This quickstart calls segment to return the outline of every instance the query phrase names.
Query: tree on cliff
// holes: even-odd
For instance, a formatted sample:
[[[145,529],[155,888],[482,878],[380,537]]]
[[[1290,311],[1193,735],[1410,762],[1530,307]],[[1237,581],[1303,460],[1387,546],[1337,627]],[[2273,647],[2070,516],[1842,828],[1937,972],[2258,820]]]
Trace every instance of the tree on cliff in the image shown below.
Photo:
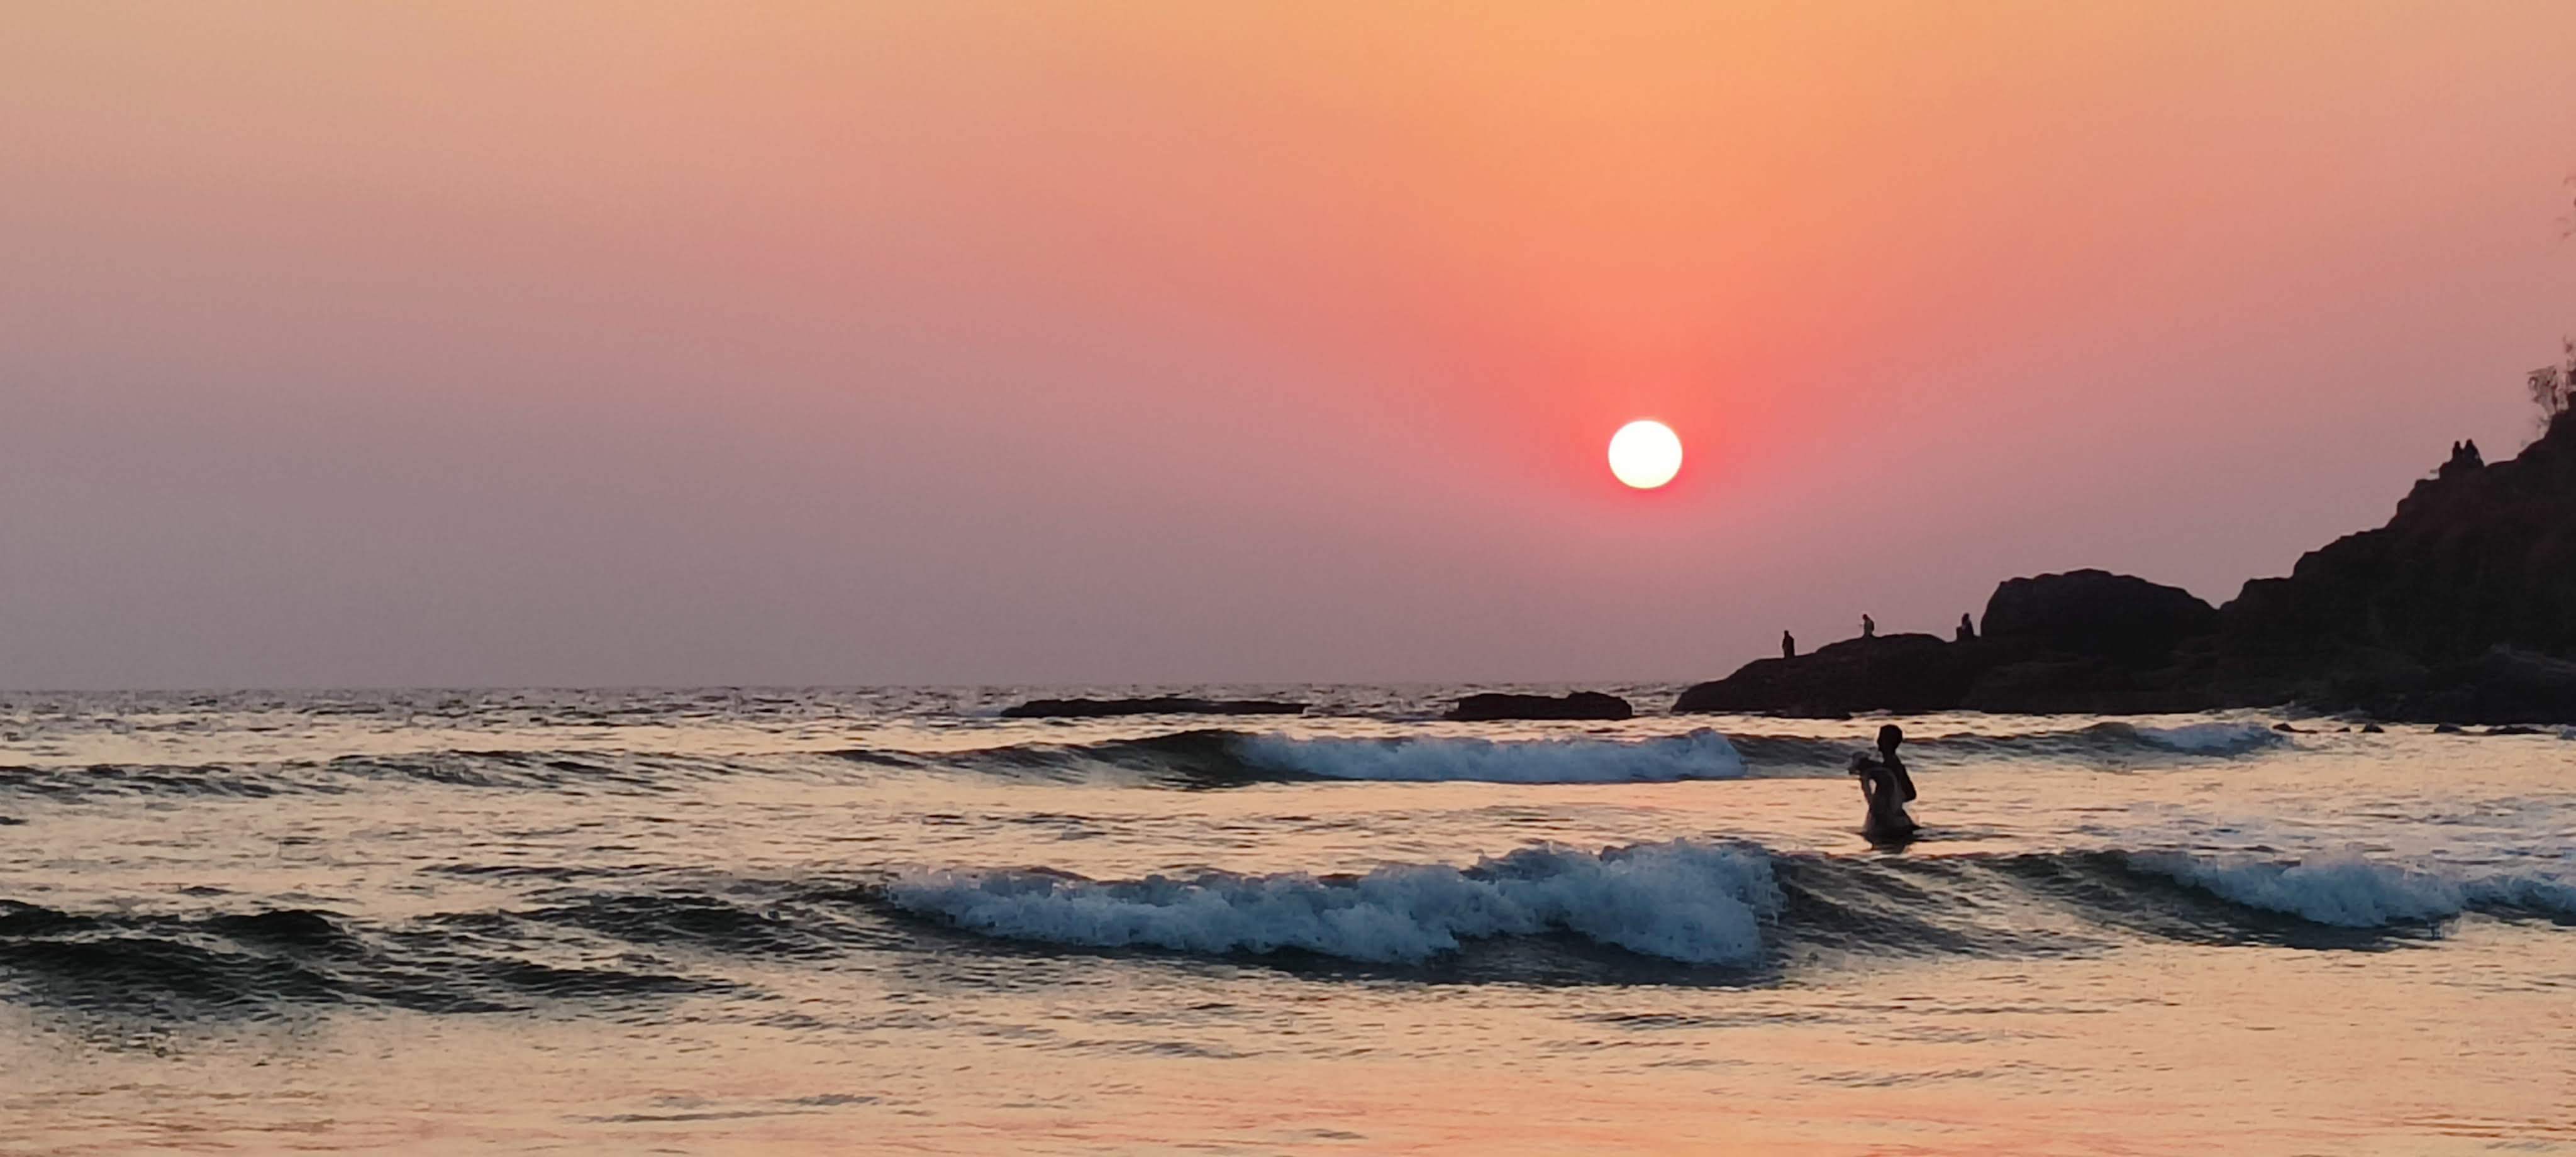
[[[2533,371],[2528,375],[2526,384],[2532,399],[2541,411],[2536,419],[2539,430],[2545,435],[2559,417],[2571,410],[2571,392],[2576,392],[2576,339],[2562,339],[2563,365],[2549,365]],[[2576,239],[2576,212],[2567,219],[2568,228],[2561,240]],[[2571,175],[2565,183],[2576,187],[2576,175]],[[2576,199],[2571,199],[2571,206],[2576,206]]]
[[[2537,420],[2540,430],[2545,434],[2557,419],[2571,409],[2571,391],[2576,391],[2576,339],[2563,342],[2564,365],[2549,365],[2533,371],[2527,376],[2527,385],[2532,399],[2540,410]]]

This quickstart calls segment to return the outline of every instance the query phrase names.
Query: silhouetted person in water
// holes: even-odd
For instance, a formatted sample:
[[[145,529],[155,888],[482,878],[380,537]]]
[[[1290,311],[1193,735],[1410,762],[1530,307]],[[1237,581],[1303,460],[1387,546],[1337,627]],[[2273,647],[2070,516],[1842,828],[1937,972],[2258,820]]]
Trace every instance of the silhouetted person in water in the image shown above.
[[[1876,626],[1871,616],[1865,613],[1861,620],[1861,638],[1874,638]]]
[[[1796,643],[1790,632],[1784,630],[1781,639],[1781,650],[1783,659],[1794,659],[1796,655]]]
[[[1969,614],[1963,613],[1955,633],[1955,641],[1964,643],[1974,641],[1976,637],[1976,631]]]
[[[1862,834],[1873,842],[1887,842],[1910,838],[1918,829],[1903,807],[1918,795],[1897,750],[1903,739],[1901,728],[1891,724],[1882,726],[1877,737],[1877,755],[1855,753],[1850,770],[1859,780],[1867,811]]]

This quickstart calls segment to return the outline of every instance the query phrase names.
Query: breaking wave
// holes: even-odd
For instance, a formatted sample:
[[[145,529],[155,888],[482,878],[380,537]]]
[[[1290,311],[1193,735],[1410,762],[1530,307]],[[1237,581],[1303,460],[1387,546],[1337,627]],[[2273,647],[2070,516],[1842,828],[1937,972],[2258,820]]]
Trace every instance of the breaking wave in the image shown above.
[[[2130,738],[2143,745],[2161,750],[2202,755],[2234,755],[2285,744],[2288,737],[2266,725],[2254,722],[2209,721],[2169,726],[2150,726],[2111,722],[2100,724],[2086,730],[2106,736]]]
[[[1596,735],[1511,739],[1462,736],[1315,737],[1205,729],[1080,744],[1019,744],[957,752],[915,753],[856,748],[838,753],[843,759],[875,766],[949,768],[1077,781],[1092,777],[1162,779],[1206,787],[1300,779],[1390,782],[1476,782],[1530,784],[1632,783],[1839,774],[1866,739],[1748,733],[1726,734],[1704,728],[1677,735],[1614,738]],[[2287,744],[2288,737],[2255,722],[2216,721],[2162,726],[2109,722],[2067,731],[1995,735],[1967,733],[1908,738],[1908,749],[1948,763],[2005,761],[2036,757],[2121,764],[2173,763],[2247,756]]]
[[[12,795],[70,801],[139,797],[263,798],[282,795],[341,794],[389,784],[600,795],[645,795],[682,791],[690,782],[739,774],[847,775],[851,772],[960,770],[1025,778],[1210,787],[1303,780],[1536,784],[1606,784],[1838,774],[1863,739],[1753,733],[1726,734],[1705,727],[1679,734],[1624,737],[1589,734],[1524,738],[1435,735],[1340,737],[1203,729],[1081,743],[1023,743],[942,753],[874,747],[729,757],[634,751],[446,750],[294,761],[179,764],[0,765],[0,800]],[[2216,721],[2162,726],[2108,722],[2068,731],[1996,735],[1916,735],[1907,746],[1938,766],[2038,758],[2135,764],[2243,757],[2285,744],[2288,737],[2252,722]]]
[[[1464,781],[1556,784],[1645,782],[1742,777],[1747,765],[1726,737],[1712,730],[1702,729],[1678,736],[1625,741],[1593,738],[1494,740],[1478,738],[1416,738],[1394,739],[1318,738],[1298,739],[1275,735],[1242,736],[1235,740],[1234,751],[1249,765],[1322,778],[1383,781]]]
[[[1639,953],[1692,964],[1746,963],[1762,950],[1761,924],[1782,902],[1766,855],[1756,848],[1679,841],[1589,853],[1550,847],[1524,849],[1462,870],[1443,866],[1386,867],[1350,877],[1210,873],[1181,879],[1156,876],[1132,882],[1099,882],[1040,872],[928,872],[905,876],[885,888],[890,903],[988,936],[1105,948],[1143,946],[1210,955],[1263,954],[1291,950],[1374,963],[1417,962],[1459,949],[1465,941],[1559,931]]]
[[[1686,839],[1589,851],[1542,845],[1459,865],[1391,865],[1352,875],[1202,873],[1101,881],[1044,869],[912,870],[837,880],[745,881],[704,890],[628,886],[554,891],[541,906],[457,912],[377,924],[326,908],[284,907],[187,913],[81,912],[0,899],[0,999],[167,1017],[266,1016],[287,1005],[380,1004],[433,1013],[516,1012],[560,1002],[648,1002],[755,989],[780,966],[833,967],[854,953],[975,952],[972,944],[926,942],[926,925],[972,941],[1079,950],[1146,950],[1209,958],[1309,959],[1372,967],[1441,968],[1462,979],[1549,983],[1733,977],[1913,955],[2020,957],[2109,951],[2125,940],[2352,950],[2435,936],[2464,912],[2576,925],[2576,879],[2552,870],[2482,871],[2389,864],[2343,853],[2283,861],[2165,851],[1885,857],[1776,854],[1752,843]]]
[[[1554,934],[1684,965],[1748,966],[1774,960],[1789,946],[1873,956],[1961,952],[2004,955],[2100,950],[2121,934],[2216,944],[2261,942],[2303,947],[2362,947],[2377,934],[2420,935],[2467,911],[2576,920],[2576,882],[2541,873],[2449,874],[2334,855],[2282,863],[2163,852],[2081,852],[1912,858],[1778,856],[1752,844],[1679,840],[1586,852],[1543,845],[1459,868],[1437,865],[1388,866],[1349,876],[1200,874],[1105,882],[1047,870],[931,870],[906,873],[882,888],[883,900],[895,908],[969,933],[1015,941],[1099,949],[1142,948],[1217,957],[1301,953],[1374,964],[1416,964],[1473,949],[1480,942]]]
[[[2290,863],[2269,862],[2247,857],[2213,857],[2161,852],[2129,856],[2129,864],[2141,871],[2160,874],[2233,902],[2335,927],[2372,928],[2445,919],[2476,909],[2522,910],[2576,916],[2576,884],[2547,875],[2524,873],[2458,876],[2375,862],[2352,852],[2326,854]]]

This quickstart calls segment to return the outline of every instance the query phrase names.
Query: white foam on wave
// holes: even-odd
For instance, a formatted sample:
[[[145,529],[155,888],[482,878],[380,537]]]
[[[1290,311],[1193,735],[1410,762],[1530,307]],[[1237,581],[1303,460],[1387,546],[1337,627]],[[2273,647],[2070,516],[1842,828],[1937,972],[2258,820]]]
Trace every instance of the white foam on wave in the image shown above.
[[[1106,882],[1028,871],[910,873],[886,887],[887,899],[901,908],[991,936],[1095,947],[1147,946],[1202,954],[1264,954],[1290,949],[1367,962],[1419,962],[1478,939],[1562,931],[1634,952],[1690,963],[1742,963],[1761,952],[1761,920],[1776,914],[1782,901],[1767,854],[1757,847],[1676,841],[1589,852],[1543,845],[1480,861],[1468,870],[1435,865],[1383,867],[1355,877],[1228,874]]]
[[[2129,856],[2133,868],[2156,872],[2234,902],[2340,927],[2372,928],[2401,923],[2447,919],[2475,907],[2508,907],[2576,916],[2576,883],[2539,873],[2467,874],[2426,870],[2375,862],[2353,853],[2324,854],[2285,864],[2242,857],[2193,856],[2181,853],[2149,853]]]
[[[2130,725],[2130,730],[2145,744],[2163,749],[2194,754],[2234,754],[2286,742],[2285,736],[2264,724],[2255,722],[2209,721],[2169,726]]]
[[[2576,881],[2552,875],[2518,873],[2485,877],[2469,882],[2463,890],[2473,906],[2503,907],[2545,912],[2561,917],[2576,917]]]
[[[1272,734],[1243,737],[1236,752],[1248,762],[1276,770],[1340,779],[1383,781],[1467,781],[1539,784],[1613,783],[1737,778],[1746,774],[1745,762],[1731,743],[1715,730],[1699,729],[1683,735],[1634,740],[1587,738],[1496,740],[1468,737],[1431,737],[1392,739],[1342,738],[1294,738]]]
[[[2439,919],[2463,912],[2467,901],[2458,885],[2435,875],[2368,861],[2356,855],[2336,854],[2285,864],[2242,858],[2203,857],[2174,853],[2132,855],[2129,860],[2133,867],[2163,874],[2236,903],[2297,916],[2317,923],[2354,928],[2377,927],[2399,922]]]

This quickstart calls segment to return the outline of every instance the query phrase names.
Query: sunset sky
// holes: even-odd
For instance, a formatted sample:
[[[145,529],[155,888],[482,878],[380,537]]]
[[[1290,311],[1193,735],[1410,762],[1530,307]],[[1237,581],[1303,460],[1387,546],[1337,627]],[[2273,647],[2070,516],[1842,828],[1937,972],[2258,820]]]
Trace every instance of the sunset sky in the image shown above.
[[[2530,433],[2520,378],[2576,330],[2576,4],[2528,3],[1751,4],[169,3],[15,2],[0,61],[0,687],[1653,679],[1721,676],[1793,630],[1812,647],[1857,629],[1944,631],[2006,576],[2095,565],[2180,584],[2216,602],[2334,536],[2373,524],[2463,436],[2502,458]],[[1619,487],[1602,459],[1611,432],[1639,416],[1671,423],[1689,450],[1680,479],[1650,494]]]

